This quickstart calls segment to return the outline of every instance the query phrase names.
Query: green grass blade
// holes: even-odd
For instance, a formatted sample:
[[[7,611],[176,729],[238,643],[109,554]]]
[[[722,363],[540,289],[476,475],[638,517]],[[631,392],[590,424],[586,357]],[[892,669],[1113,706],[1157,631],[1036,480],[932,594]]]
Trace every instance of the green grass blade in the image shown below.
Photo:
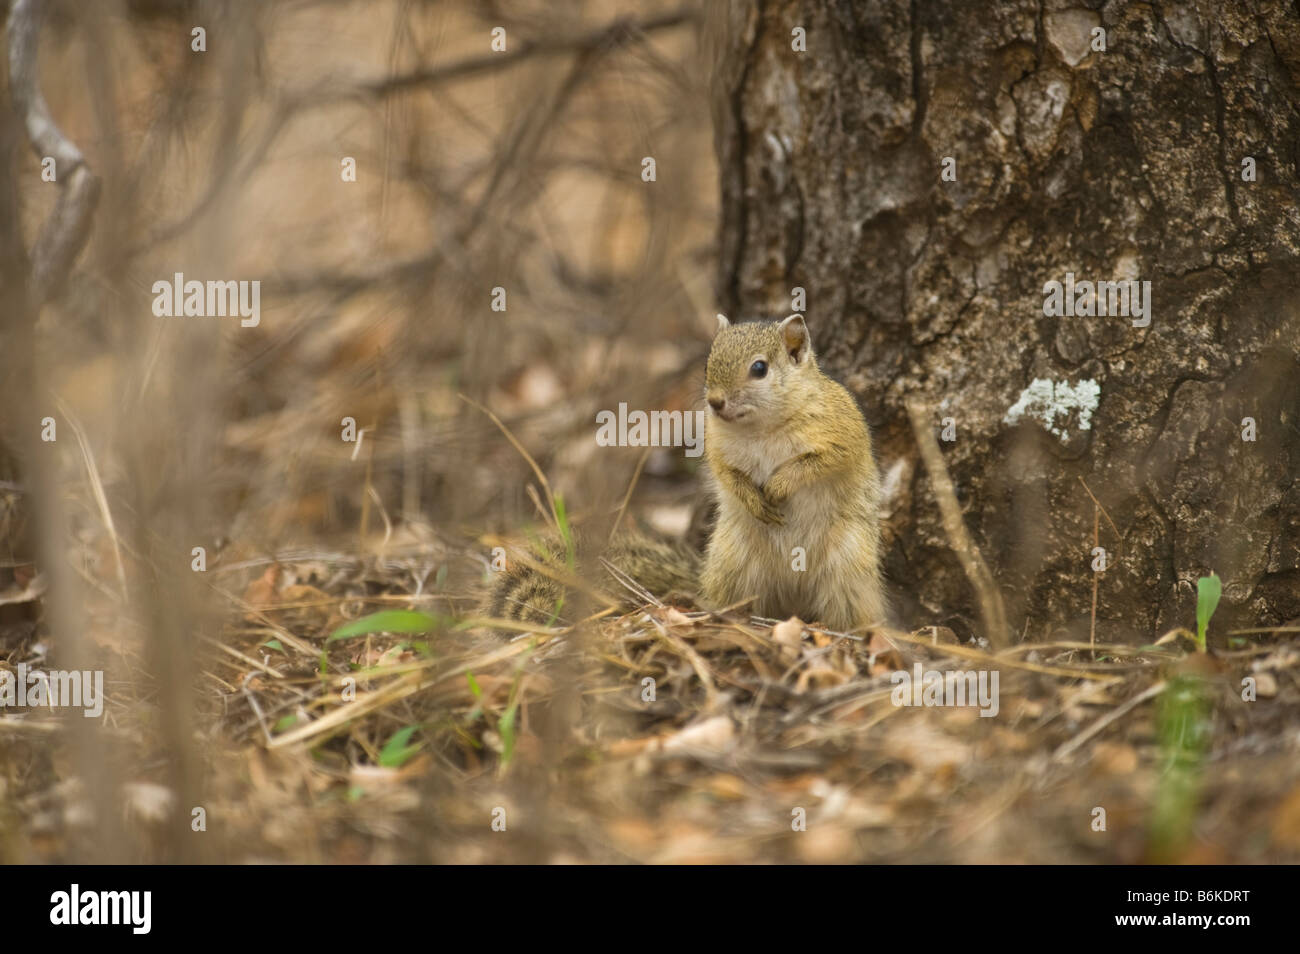
[[[340,627],[330,634],[327,640],[327,644],[341,639],[381,632],[411,634],[427,633],[437,629],[443,624],[440,619],[427,613],[405,610],[387,610],[365,616]]]
[[[417,724],[405,727],[397,731],[387,742],[379,753],[378,764],[383,767],[392,768],[399,768],[423,747],[423,743],[412,745],[408,744],[411,736],[421,727]]]
[[[1222,590],[1221,579],[1213,572],[1210,576],[1199,578],[1197,588],[1197,637],[1198,647],[1201,652],[1205,652],[1207,646],[1206,639],[1208,624],[1220,601]]]

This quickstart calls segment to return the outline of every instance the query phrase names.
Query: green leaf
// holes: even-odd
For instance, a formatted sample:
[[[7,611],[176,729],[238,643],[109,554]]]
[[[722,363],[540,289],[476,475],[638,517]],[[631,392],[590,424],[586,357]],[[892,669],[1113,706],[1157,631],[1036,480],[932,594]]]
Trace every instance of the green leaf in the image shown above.
[[[1149,849],[1156,857],[1166,860],[1179,858],[1192,842],[1200,803],[1200,791],[1203,786],[1204,762],[1211,741],[1212,727],[1207,690],[1203,681],[1193,676],[1180,675],[1171,678],[1157,705],[1157,732],[1159,743],[1159,769],[1148,831]]]
[[[512,759],[516,741],[515,724],[517,712],[517,703],[512,703],[505,711],[498,722],[498,731],[503,744],[502,759],[502,764],[507,765]]]
[[[273,727],[273,733],[279,733],[284,731],[296,724],[298,718],[296,714],[289,714],[280,718]]]
[[[524,666],[536,648],[536,640],[534,639],[525,653],[519,658],[506,709],[500,718],[497,727],[503,745],[501,766],[503,770],[509,765],[513,757],[516,741],[515,726],[518,708],[518,691],[522,679]]]
[[[353,621],[338,628],[328,637],[327,642],[380,632],[418,634],[430,632],[440,627],[440,619],[425,613],[406,610],[389,610],[372,614]]]
[[[466,672],[466,676],[470,690],[475,699],[481,700],[482,696],[481,688],[471,672],[467,670]]]
[[[395,733],[384,746],[379,755],[378,764],[383,767],[396,768],[401,766],[423,747],[423,744],[407,745],[411,737],[421,726],[417,724],[402,728]]]
[[[277,639],[271,639],[261,644],[261,646],[277,651],[284,652],[284,648],[281,642]]]
[[[1198,647],[1201,652],[1206,652],[1206,637],[1208,624],[1220,601],[1222,590],[1221,579],[1213,572],[1210,576],[1199,578],[1197,586],[1197,639]]]

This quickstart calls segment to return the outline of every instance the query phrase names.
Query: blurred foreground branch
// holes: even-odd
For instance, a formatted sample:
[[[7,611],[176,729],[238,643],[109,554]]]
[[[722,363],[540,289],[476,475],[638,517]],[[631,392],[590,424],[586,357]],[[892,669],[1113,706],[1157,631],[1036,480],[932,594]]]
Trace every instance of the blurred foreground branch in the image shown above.
[[[88,167],[80,151],[60,129],[51,116],[38,83],[38,56],[39,32],[43,9],[40,0],[14,0],[7,25],[10,92],[15,110],[23,122],[30,142],[39,159],[53,158],[60,191],[56,206],[44,225],[31,256],[30,306],[37,309],[56,294],[67,276],[73,261],[86,243],[100,192],[100,182]]]

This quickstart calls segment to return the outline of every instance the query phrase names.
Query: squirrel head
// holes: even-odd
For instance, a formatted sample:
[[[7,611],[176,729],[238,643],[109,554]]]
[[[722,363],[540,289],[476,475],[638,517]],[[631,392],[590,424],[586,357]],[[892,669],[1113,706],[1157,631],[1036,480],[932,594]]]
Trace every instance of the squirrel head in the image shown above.
[[[808,330],[801,315],[794,314],[781,321],[757,321],[732,324],[722,315],[718,315],[718,329],[708,357],[706,373],[706,397],[713,416],[729,423],[772,423],[773,419],[783,419],[801,407],[817,388],[820,372],[817,367]]]

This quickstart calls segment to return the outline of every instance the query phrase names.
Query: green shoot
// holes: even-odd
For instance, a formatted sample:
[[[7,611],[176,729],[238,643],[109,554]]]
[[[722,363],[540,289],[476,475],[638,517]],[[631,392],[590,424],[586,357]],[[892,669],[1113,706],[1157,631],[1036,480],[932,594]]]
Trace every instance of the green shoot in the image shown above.
[[[422,634],[436,630],[444,622],[440,618],[421,612],[405,610],[389,610],[375,613],[355,620],[340,627],[330,634],[327,643],[362,635],[385,632],[390,633]]]
[[[1197,588],[1197,642],[1199,651],[1203,653],[1207,651],[1207,644],[1206,640],[1208,624],[1219,603],[1222,590],[1221,579],[1213,572],[1210,576],[1199,578]]]
[[[298,718],[296,714],[287,714],[279,719],[275,724],[272,730],[273,735],[283,732],[297,723]]]
[[[554,507],[557,524],[566,549],[566,564],[571,573],[576,571],[575,560],[575,545],[572,531],[567,516],[566,508],[562,495],[556,494],[554,500]]]
[[[518,692],[522,678],[524,666],[536,647],[535,639],[527,651],[521,655],[516,666],[516,673],[511,688],[507,706],[498,723],[497,729],[502,741],[503,748],[500,769],[503,774],[513,758],[516,742],[516,722],[518,710]]]
[[[1160,699],[1157,714],[1158,735],[1160,746],[1160,776],[1158,780],[1150,831],[1149,852],[1154,862],[1169,863],[1179,858],[1191,843],[1199,794],[1201,771],[1209,739],[1209,707],[1202,681],[1194,676],[1181,675],[1172,678]]]
[[[417,724],[404,727],[399,730],[389,739],[380,752],[378,759],[378,764],[383,767],[392,768],[399,768],[424,746],[422,742],[414,745],[408,744],[411,737],[421,726]]]

